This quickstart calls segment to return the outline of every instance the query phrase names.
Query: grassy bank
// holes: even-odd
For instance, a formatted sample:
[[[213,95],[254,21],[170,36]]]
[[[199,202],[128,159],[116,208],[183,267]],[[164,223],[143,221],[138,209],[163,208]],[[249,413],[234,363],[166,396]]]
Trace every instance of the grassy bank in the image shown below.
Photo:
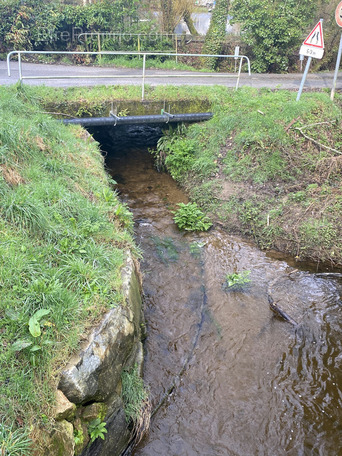
[[[207,123],[194,125],[182,133],[169,134],[159,142],[159,152],[165,159],[166,167],[174,178],[187,188],[192,198],[204,208],[219,223],[233,233],[246,235],[253,238],[261,248],[278,250],[289,253],[299,260],[307,259],[342,267],[342,191],[341,184],[342,170],[341,109],[332,103],[326,93],[308,93],[303,95],[300,102],[295,102],[296,94],[288,91],[272,92],[268,90],[259,91],[247,88],[234,92],[216,88],[216,94],[220,99],[220,103],[213,106],[215,117]]]
[[[111,182],[104,170],[102,157],[96,144],[79,127],[68,128],[38,111],[42,110],[26,93],[14,88],[0,88],[0,228],[1,232],[0,255],[0,336],[2,349],[0,355],[0,443],[2,454],[20,454],[28,456],[26,436],[32,433],[33,426],[43,429],[48,426],[58,373],[89,327],[98,321],[105,310],[122,304],[120,271],[124,261],[124,249],[134,248],[131,235],[132,225],[130,213],[118,200],[111,188]],[[24,451],[15,453],[11,446],[21,443]]]

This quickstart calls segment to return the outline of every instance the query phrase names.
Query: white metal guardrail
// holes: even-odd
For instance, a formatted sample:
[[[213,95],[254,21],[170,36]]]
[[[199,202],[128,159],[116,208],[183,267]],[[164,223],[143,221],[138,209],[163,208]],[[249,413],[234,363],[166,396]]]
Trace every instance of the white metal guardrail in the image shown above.
[[[112,51],[93,52],[81,51],[13,51],[7,55],[7,64],[8,76],[11,77],[10,61],[12,56],[17,55],[18,59],[19,80],[21,84],[23,80],[34,79],[98,79],[138,78],[142,79],[142,100],[144,100],[145,90],[145,83],[146,79],[155,78],[174,78],[181,77],[190,78],[194,77],[231,78],[237,78],[235,89],[238,90],[241,74],[243,61],[246,60],[249,76],[251,76],[250,61],[248,57],[243,55],[225,55],[203,54],[181,54],[158,52],[134,52]],[[110,75],[76,75],[50,76],[46,75],[28,76],[23,75],[22,55],[38,55],[104,55],[115,56],[120,55],[139,56],[143,56],[143,66],[141,75],[122,74],[118,75],[114,74]],[[178,57],[182,56],[204,58],[210,57],[240,60],[238,74],[218,73],[207,73],[203,74],[198,72],[182,74],[177,73],[163,74],[146,74],[146,58],[149,56],[165,56]]]

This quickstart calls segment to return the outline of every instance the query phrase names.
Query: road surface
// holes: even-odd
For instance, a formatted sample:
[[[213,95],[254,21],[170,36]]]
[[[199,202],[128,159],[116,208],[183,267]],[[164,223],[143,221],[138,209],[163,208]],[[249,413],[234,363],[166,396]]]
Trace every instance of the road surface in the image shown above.
[[[56,87],[89,86],[102,84],[111,85],[142,85],[142,69],[137,69],[64,65],[56,64],[52,65],[46,64],[23,63],[23,76],[48,76],[56,79],[30,79],[24,80],[24,84],[52,86]],[[176,85],[213,85],[217,84],[235,88],[236,82],[236,74],[217,74],[213,77],[211,73],[199,73],[175,70],[146,70],[146,78],[145,83],[152,86],[169,84]],[[245,73],[241,75],[240,86],[249,86],[257,88],[274,88],[294,90],[298,90],[302,76],[300,73],[290,74],[253,74],[249,76]],[[326,88],[331,90],[333,78],[333,72],[325,72],[323,73],[309,73],[305,86],[306,91]],[[15,84],[18,80],[18,65],[16,61],[11,62],[11,77],[8,77],[6,62],[0,60],[0,85],[8,85]],[[337,89],[342,91],[342,71],[337,81]],[[64,76],[76,76],[76,79],[57,79]],[[180,77],[170,76],[170,73],[180,75]],[[106,78],[98,78],[98,76],[106,76]],[[91,75],[90,79],[83,77]]]

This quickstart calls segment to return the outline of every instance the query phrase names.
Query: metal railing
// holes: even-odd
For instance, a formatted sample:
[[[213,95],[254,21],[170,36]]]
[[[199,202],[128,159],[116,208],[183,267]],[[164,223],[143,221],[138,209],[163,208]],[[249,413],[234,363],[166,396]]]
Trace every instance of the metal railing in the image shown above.
[[[174,50],[177,55],[178,51],[178,40],[182,35],[171,33],[158,32],[146,34],[142,33],[118,32],[84,32],[77,35],[77,40],[86,46],[86,50],[89,51],[89,45],[88,38],[92,38],[95,37],[96,39],[97,48],[98,52],[102,52],[101,44],[106,39],[111,39],[119,42],[119,44],[126,43],[132,39],[132,37],[137,40],[137,52],[142,52],[142,45],[144,38],[148,38],[151,41],[156,41],[164,39],[170,39],[174,45]]]
[[[231,78],[237,78],[235,89],[238,90],[241,75],[243,60],[246,60],[249,76],[251,76],[250,61],[248,57],[243,55],[225,55],[203,54],[184,54],[148,52],[133,52],[111,51],[94,52],[80,51],[12,51],[7,56],[7,64],[8,76],[11,77],[10,62],[12,56],[17,55],[18,59],[19,80],[21,84],[23,80],[46,79],[98,79],[138,78],[142,79],[142,100],[144,100],[145,90],[145,80],[151,78],[164,78],[183,77],[190,78],[194,77]],[[22,55],[33,55],[31,54],[40,55],[101,55],[116,56],[120,55],[139,56],[143,56],[143,66],[141,75],[123,74],[118,75],[114,74],[110,75],[80,75],[46,76],[42,75],[36,76],[23,76],[22,59]],[[240,59],[238,74],[216,73],[200,73],[198,72],[182,74],[173,73],[169,74],[146,74],[146,56],[169,56],[176,57],[184,56],[186,57],[212,58]]]

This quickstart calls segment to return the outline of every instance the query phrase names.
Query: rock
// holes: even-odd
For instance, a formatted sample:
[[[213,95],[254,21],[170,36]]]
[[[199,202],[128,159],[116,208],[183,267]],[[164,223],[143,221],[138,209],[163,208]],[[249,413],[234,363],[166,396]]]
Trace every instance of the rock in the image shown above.
[[[118,307],[110,311],[106,316],[94,336],[93,340],[82,354],[79,362],[63,371],[58,388],[62,390],[66,397],[71,401],[77,404],[81,404],[92,401],[99,402],[103,402],[111,395],[111,391],[116,388],[116,384],[120,381],[122,368],[134,345],[134,337],[135,329],[133,323],[133,315],[130,309]]]
[[[57,421],[66,420],[70,421],[73,419],[76,409],[76,405],[68,400],[61,390],[57,390],[56,393],[56,405],[55,418]]]
[[[97,418],[101,418],[102,422],[106,414],[106,408],[105,404],[101,403],[94,403],[90,405],[85,407],[84,408],[82,412],[82,420],[89,422],[96,419]]]
[[[105,436],[104,440],[97,438],[91,445],[86,448],[82,454],[82,456],[94,456],[121,455],[124,450],[125,450],[130,439],[131,434],[128,428],[124,410],[122,404],[110,417],[106,418],[106,427],[108,431]]]
[[[51,436],[51,440],[47,454],[50,456],[73,456],[74,454],[75,445],[73,429],[73,425],[67,421],[65,420],[56,423],[55,428]]]

